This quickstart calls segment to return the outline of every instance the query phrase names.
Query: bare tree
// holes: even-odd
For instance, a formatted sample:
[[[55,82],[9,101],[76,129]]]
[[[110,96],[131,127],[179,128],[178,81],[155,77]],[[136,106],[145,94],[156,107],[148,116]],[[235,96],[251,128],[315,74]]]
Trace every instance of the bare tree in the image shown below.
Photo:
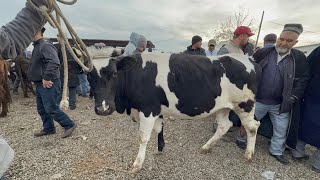
[[[226,41],[232,39],[234,30],[237,29],[235,28],[242,25],[245,26],[249,26],[252,30],[256,29],[253,27],[254,19],[250,16],[249,11],[250,10],[244,10],[246,9],[240,7],[237,13],[236,11],[233,16],[229,16],[226,21],[222,22],[220,22],[217,29],[211,29],[209,30],[207,35],[205,35],[209,38],[213,38],[212,37],[218,41]]]

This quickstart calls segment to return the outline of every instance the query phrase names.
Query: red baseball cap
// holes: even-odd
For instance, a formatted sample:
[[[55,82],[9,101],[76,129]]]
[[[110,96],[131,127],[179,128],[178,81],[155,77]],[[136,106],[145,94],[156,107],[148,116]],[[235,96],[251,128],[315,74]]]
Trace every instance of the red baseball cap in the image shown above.
[[[238,26],[234,32],[235,35],[248,34],[246,35],[251,36],[255,34],[253,33],[252,33],[250,28],[246,26],[239,26],[239,28]]]

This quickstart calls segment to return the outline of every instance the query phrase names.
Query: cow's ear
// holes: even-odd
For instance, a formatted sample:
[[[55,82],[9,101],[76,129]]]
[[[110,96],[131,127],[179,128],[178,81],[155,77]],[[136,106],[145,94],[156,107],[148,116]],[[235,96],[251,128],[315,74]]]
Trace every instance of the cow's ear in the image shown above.
[[[132,69],[136,64],[137,60],[136,59],[132,57],[126,56],[127,57],[123,57],[119,59],[118,58],[117,65],[117,71],[128,71]]]

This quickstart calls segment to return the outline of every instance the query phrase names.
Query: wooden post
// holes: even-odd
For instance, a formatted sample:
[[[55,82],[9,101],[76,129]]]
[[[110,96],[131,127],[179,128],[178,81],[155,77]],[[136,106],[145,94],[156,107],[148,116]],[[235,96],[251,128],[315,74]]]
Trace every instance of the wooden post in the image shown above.
[[[264,11],[263,11],[260,23],[258,33],[257,35],[257,39],[255,45],[255,49],[257,46],[258,42],[261,29],[264,15]]]

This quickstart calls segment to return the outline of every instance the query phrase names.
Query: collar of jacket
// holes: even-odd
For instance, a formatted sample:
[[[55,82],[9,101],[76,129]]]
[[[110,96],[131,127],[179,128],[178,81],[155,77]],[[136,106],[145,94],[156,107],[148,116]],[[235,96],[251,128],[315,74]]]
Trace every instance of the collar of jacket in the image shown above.
[[[33,42],[33,45],[39,44],[41,40],[42,42],[44,39],[45,38],[41,38],[37,40],[38,41]]]

